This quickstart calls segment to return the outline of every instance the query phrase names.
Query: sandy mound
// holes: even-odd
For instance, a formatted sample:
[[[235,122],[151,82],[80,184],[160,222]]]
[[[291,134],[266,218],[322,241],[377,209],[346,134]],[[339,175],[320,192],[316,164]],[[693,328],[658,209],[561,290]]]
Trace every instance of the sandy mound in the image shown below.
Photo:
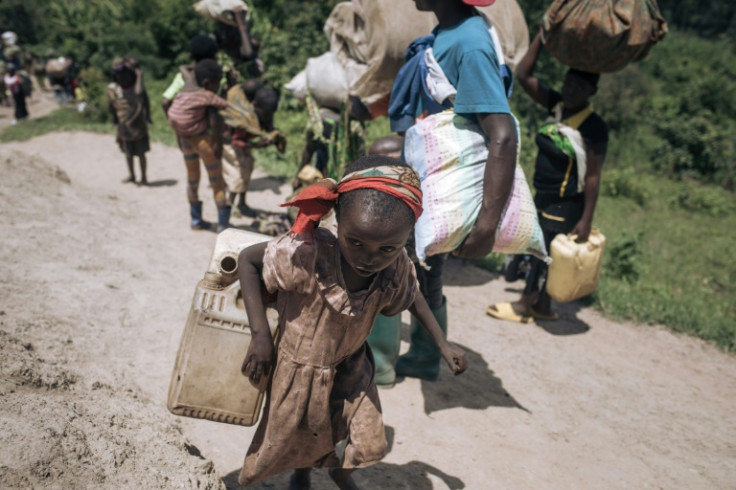
[[[212,462],[202,457],[197,449],[183,437],[181,427],[142,394],[114,373],[105,372],[105,366],[85,368],[78,361],[90,354],[83,337],[95,337],[97,325],[89,321],[82,325],[75,316],[51,311],[47,306],[54,303],[50,289],[73,287],[74,280],[67,274],[55,275],[49,263],[59,261],[58,265],[74,263],[74,258],[67,255],[73,249],[91,271],[105,262],[104,254],[89,262],[83,250],[88,238],[79,234],[69,234],[70,225],[63,210],[105,209],[112,206],[75,186],[62,170],[40,159],[4,150],[0,155],[0,170],[6,179],[0,191],[4,209],[13,211],[3,217],[3,242],[0,259],[5,265],[22,260],[25,265],[22,275],[10,267],[3,267],[0,279],[4,288],[0,321],[0,431],[3,435],[3,450],[0,454],[0,480],[5,488],[184,488],[213,489],[224,488]],[[90,218],[77,212],[72,220],[78,223]],[[69,312],[77,311],[80,305],[69,305]]]

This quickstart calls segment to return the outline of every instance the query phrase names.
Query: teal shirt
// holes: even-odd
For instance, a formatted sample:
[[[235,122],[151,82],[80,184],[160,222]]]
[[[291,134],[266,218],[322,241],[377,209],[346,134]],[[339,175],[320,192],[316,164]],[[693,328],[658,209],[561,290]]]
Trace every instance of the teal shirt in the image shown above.
[[[474,16],[452,27],[444,29],[437,27],[434,32],[436,37],[433,47],[433,54],[450,82],[457,90],[454,107],[456,113],[467,115],[481,113],[511,113],[506,96],[502,77],[500,73],[499,62],[496,56],[492,39],[481,16]]]

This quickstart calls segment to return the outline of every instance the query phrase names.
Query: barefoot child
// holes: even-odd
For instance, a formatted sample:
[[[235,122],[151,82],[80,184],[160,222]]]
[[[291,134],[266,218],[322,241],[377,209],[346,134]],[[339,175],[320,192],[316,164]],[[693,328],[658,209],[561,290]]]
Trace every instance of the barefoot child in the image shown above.
[[[352,164],[338,185],[328,178],[306,188],[290,204],[300,209],[291,233],[269,242],[255,245],[241,251],[238,270],[253,339],[243,364],[242,372],[256,384],[274,368],[261,421],[248,451],[238,481],[250,486],[267,477],[292,468],[291,488],[308,488],[311,467],[327,467],[339,489],[357,488],[350,475],[354,469],[379,462],[385,454],[386,442],[377,390],[373,380],[374,366],[366,339],[377,314],[394,315],[407,308],[420,319],[456,375],[467,368],[464,352],[446,340],[418,288],[414,267],[403,248],[422,209],[418,176],[402,162],[382,156],[365,156]],[[269,293],[277,293],[280,339],[276,354],[264,311],[261,294],[261,279]],[[313,226],[334,206],[338,224],[336,236],[327,229]],[[339,456],[335,448],[340,441],[346,443]]]
[[[147,163],[145,153],[150,151],[148,128],[148,122],[150,118],[147,96],[143,86],[143,75],[140,67],[133,61],[116,58],[113,63],[113,76],[114,82],[108,85],[108,98],[109,108],[113,121],[117,126],[117,142],[121,150],[125,154],[129,175],[123,182],[128,183],[135,183],[134,158],[138,156],[141,174],[140,185],[148,184],[146,173]]]
[[[222,76],[222,70],[218,63],[211,59],[204,59],[196,63],[194,70],[194,80],[188,78],[184,86],[174,99],[167,113],[170,124],[177,134],[179,146],[183,153],[187,172],[187,194],[190,205],[191,228],[196,230],[209,228],[209,224],[202,219],[202,203],[198,198],[198,190],[200,175],[199,159],[203,161],[208,174],[218,212],[218,232],[228,227],[231,209],[227,201],[221,163],[224,125],[217,111],[227,108],[227,101],[216,95]]]

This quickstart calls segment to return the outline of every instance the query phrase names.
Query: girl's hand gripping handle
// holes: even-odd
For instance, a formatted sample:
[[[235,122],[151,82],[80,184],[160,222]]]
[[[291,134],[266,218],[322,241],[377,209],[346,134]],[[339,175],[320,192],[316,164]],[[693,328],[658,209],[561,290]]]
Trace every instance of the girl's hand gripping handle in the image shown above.
[[[250,379],[251,383],[255,385],[259,385],[263,377],[268,377],[270,373],[274,350],[273,341],[269,332],[268,338],[263,335],[253,335],[244,361],[241,368],[241,372]]]
[[[260,278],[263,265],[263,259],[267,243],[263,242],[243,249],[238,258],[238,275],[251,331],[251,341],[240,371],[255,385],[259,385],[263,377],[268,377],[272,366],[274,353],[273,340],[264,307]]]

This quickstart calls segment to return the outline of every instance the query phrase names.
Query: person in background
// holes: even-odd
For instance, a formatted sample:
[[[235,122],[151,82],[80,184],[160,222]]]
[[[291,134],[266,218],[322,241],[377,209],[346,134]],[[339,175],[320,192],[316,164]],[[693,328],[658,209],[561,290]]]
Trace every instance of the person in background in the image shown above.
[[[203,162],[209,178],[218,212],[218,232],[228,228],[231,209],[227,199],[221,164],[224,126],[223,120],[218,111],[226,109],[228,105],[227,101],[216,95],[222,76],[222,69],[214,59],[203,59],[194,66],[194,80],[188,80],[174,99],[167,113],[170,124],[176,133],[187,170],[187,194],[190,206],[191,226],[193,230],[209,229],[209,225],[202,217],[202,203],[198,197],[198,191],[200,176],[200,158]]]
[[[494,0],[415,0],[416,9],[434,12],[439,24],[432,32],[434,56],[448,80],[457,91],[454,101],[454,112],[462,116],[477,121],[488,139],[489,149],[483,185],[483,201],[473,230],[454,254],[466,258],[478,258],[487,255],[492,249],[501,214],[511,191],[515,167],[517,142],[515,124],[508,105],[507,94],[492,38],[484,21],[474,7],[491,5]],[[416,377],[425,380],[436,380],[439,374],[440,354],[417,317],[412,317],[411,324],[410,350],[399,358],[393,371],[390,365],[375,367],[385,373],[383,380],[386,385],[392,385],[396,376]],[[421,292],[442,330],[447,333],[447,306],[443,291],[442,276],[446,253],[427,257],[428,270],[415,263]],[[375,327],[377,336],[386,335],[379,344],[387,346],[396,338],[395,332],[400,326],[400,317],[396,316],[388,323]],[[438,103],[428,107],[422,97],[411,108],[411,118],[416,119],[444,110]],[[392,107],[396,91],[392,89]]]
[[[606,154],[608,138],[608,128],[602,118],[594,112],[590,100],[597,90],[599,74],[570,69],[566,73],[560,93],[552,90],[533,74],[542,46],[541,35],[537,34],[525,55],[517,66],[517,79],[529,96],[549,113],[549,119],[540,129],[535,139],[538,149],[533,180],[535,191],[535,202],[546,245],[549,251],[553,237],[560,233],[574,234],[577,242],[585,242],[589,237],[598,196],[601,171]],[[488,314],[496,318],[526,323],[535,318],[543,320],[555,320],[559,316],[552,310],[551,299],[545,289],[548,266],[541,260],[531,256],[529,271],[526,276],[526,286],[519,300],[492,305],[487,310]]]
[[[279,94],[275,89],[264,87],[256,80],[249,80],[242,84],[236,84],[228,90],[227,97],[229,107],[226,111],[233,111],[234,107],[242,108],[244,112],[252,112],[256,118],[233,117],[227,119],[231,135],[231,143],[237,160],[240,179],[237,183],[237,187],[229,188],[230,194],[230,205],[236,206],[242,216],[255,217],[257,213],[246,204],[246,195],[254,168],[254,157],[251,149],[265,147],[274,144],[281,152],[285,151],[286,139],[274,128],[273,119],[279,103]]]
[[[112,70],[114,82],[107,87],[108,105],[113,121],[117,126],[117,135],[116,139],[121,151],[125,154],[129,175],[123,182],[128,183],[135,183],[134,157],[139,159],[141,177],[139,183],[148,186],[146,153],[150,150],[148,127],[150,119],[150,105],[144,89],[142,70],[133,59],[116,58],[113,62]]]
[[[189,52],[192,60],[195,64],[200,61],[206,59],[214,59],[217,54],[218,47],[215,39],[209,36],[200,34],[192,37],[189,43]],[[190,80],[194,78],[193,66],[184,65],[179,67],[179,71],[162,95],[162,107],[166,115],[174,99],[179,92],[185,85],[185,77]]]
[[[30,95],[29,89],[30,79],[24,80],[21,75],[20,71],[16,65],[11,63],[6,66],[6,73],[4,77],[4,84],[11,93],[14,105],[14,117],[10,124],[17,124],[17,122],[26,119],[29,115],[26,103],[26,97]]]
[[[308,120],[305,132],[305,144],[297,174],[292,183],[294,191],[305,184],[300,177],[302,170],[310,164],[314,157],[314,167],[319,178],[323,177],[338,178],[348,163],[360,157],[365,155],[365,129],[364,120],[357,118],[351,107],[346,104],[338,111],[328,107],[321,107],[309,93],[305,98],[308,114]]]

